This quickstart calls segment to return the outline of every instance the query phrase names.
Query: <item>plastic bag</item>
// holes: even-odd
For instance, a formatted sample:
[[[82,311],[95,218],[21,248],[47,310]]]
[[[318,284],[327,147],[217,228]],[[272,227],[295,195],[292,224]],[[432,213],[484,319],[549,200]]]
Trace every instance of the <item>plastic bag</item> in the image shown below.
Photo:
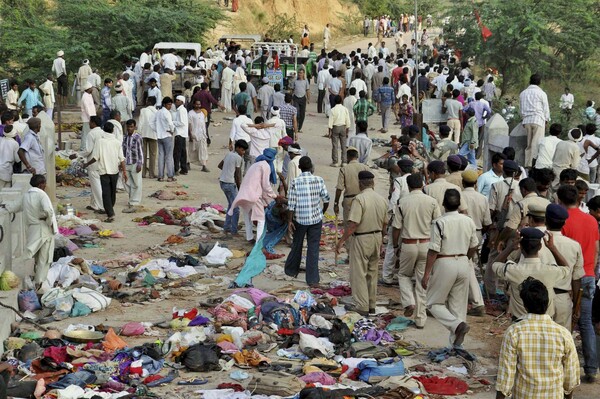
[[[26,291],[20,291],[18,295],[18,300],[19,310],[23,312],[28,311],[32,311],[39,310],[42,308],[37,296],[36,292],[32,290]]]
[[[131,322],[124,325],[121,330],[121,335],[126,336],[136,336],[141,335],[145,332],[145,328],[144,327],[141,323]]]
[[[86,305],[80,302],[75,302],[71,311],[70,317],[75,317],[86,316],[88,315],[92,312],[90,308]]]
[[[177,361],[183,364],[187,368],[192,371],[203,372],[211,371],[220,369],[219,363],[220,349],[216,344],[197,344],[190,347],[177,358]]]
[[[218,242],[217,242],[211,250],[204,259],[205,262],[212,265],[224,265],[229,257],[233,257],[233,253],[229,249],[221,247]]]
[[[125,348],[128,344],[119,337],[117,335],[111,327],[105,337],[104,341],[102,343],[104,349],[108,351],[114,351]]]
[[[358,369],[361,370],[359,378],[362,381],[371,383],[380,381],[391,376],[397,376],[405,374],[404,364],[401,360],[390,364],[384,364],[371,360],[365,360],[358,365]]]
[[[94,312],[105,309],[111,304],[111,299],[94,290],[84,287],[73,289],[72,294],[76,300],[85,304]]]

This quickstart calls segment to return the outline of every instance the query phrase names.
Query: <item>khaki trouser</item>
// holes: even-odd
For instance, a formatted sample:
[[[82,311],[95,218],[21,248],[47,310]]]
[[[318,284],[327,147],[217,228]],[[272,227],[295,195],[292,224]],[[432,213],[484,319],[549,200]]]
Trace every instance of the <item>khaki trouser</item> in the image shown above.
[[[531,167],[533,159],[537,159],[538,155],[538,149],[540,141],[544,138],[545,131],[545,127],[535,124],[524,124],[525,129],[527,134],[527,146],[525,152],[525,167]]]
[[[348,198],[345,197],[342,202],[343,216],[343,226],[345,230],[347,227],[349,215],[351,207],[354,197]]]
[[[7,187],[6,188],[13,186],[12,185],[12,181],[5,181],[1,179],[0,180],[0,189]]]
[[[572,323],[572,310],[573,304],[570,293],[562,293],[560,294],[555,294],[554,299],[554,315],[553,319],[556,323],[561,325],[571,331]]]
[[[136,172],[137,164],[127,165],[126,166],[127,179],[126,186],[129,196],[128,206],[137,206],[141,204],[142,194],[142,179],[141,172]]]
[[[447,122],[447,126],[451,128],[452,130],[452,135],[451,137],[455,143],[459,144],[460,142],[461,128],[461,124],[459,119],[448,119]]]
[[[143,147],[144,161],[142,173],[142,177],[144,178],[148,175],[149,178],[155,178],[156,164],[157,148],[158,150],[157,140],[147,138],[143,138]]]
[[[347,163],[347,141],[346,126],[345,125],[341,126],[333,126],[331,135],[332,147],[332,162],[337,165],[339,158],[340,148],[341,146],[341,155],[342,163]]]
[[[421,284],[424,274],[429,242],[412,244],[404,244],[399,257],[400,266],[398,276],[401,302],[403,307],[415,306],[415,322],[418,327],[424,327],[427,318],[426,311],[426,291]],[[413,293],[412,277],[415,277],[414,293],[416,294],[416,299]]]
[[[466,321],[467,311],[470,267],[468,259],[465,255],[460,257],[452,257],[437,259],[433,268],[427,291],[427,307],[435,318],[450,331],[450,343],[455,342],[455,330],[462,322]]]
[[[349,255],[350,263],[350,281],[353,299],[357,309],[366,312],[371,309],[375,309],[377,292],[377,282],[379,253],[382,240],[381,232],[355,236],[351,239]]]

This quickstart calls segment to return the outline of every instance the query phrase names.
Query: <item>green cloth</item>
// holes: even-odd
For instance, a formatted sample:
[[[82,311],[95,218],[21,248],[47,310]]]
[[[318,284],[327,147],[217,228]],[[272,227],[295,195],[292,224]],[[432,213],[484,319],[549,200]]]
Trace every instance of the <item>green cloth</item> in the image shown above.
[[[479,126],[475,116],[472,116],[467,122],[465,126],[462,134],[461,147],[466,143],[473,144],[475,149],[478,147],[479,140],[478,136],[479,130]]]

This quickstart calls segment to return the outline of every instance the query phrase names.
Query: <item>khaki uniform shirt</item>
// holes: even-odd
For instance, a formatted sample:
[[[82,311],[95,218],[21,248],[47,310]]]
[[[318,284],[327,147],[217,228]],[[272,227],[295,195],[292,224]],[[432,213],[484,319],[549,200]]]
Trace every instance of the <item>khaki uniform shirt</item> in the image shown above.
[[[575,169],[579,166],[581,158],[581,152],[578,144],[572,141],[568,140],[563,140],[556,145],[556,149],[554,153],[553,160],[553,168],[556,173],[556,170],[562,170],[567,168],[571,168]],[[557,176],[558,179],[558,173]]]
[[[349,221],[355,222],[358,225],[355,232],[358,233],[363,233],[383,230],[387,217],[387,200],[377,193],[371,188],[367,188],[355,197],[352,203],[349,217]]]
[[[516,263],[510,261],[506,263],[496,262],[492,265],[493,272],[500,278],[506,280],[509,284],[508,292],[510,297],[509,306],[509,312],[514,316],[518,318],[524,316],[527,312],[520,297],[519,289],[519,285],[530,276],[539,280],[545,285],[548,290],[549,298],[549,304],[547,312],[551,317],[554,313],[553,298],[554,300],[554,288],[558,282],[570,276],[570,269],[567,267],[560,267],[553,263],[543,263],[540,258],[525,258]]]
[[[507,215],[511,213],[512,208],[516,202],[520,201],[522,198],[518,185],[519,181],[516,179],[514,179],[511,187],[511,182],[512,178],[505,178],[505,179],[492,184],[492,186],[489,197],[489,207],[491,211],[500,211],[502,207],[505,198],[509,191],[509,187],[513,188],[512,189],[512,200],[509,206]]]
[[[441,210],[443,207],[443,201],[445,193],[447,189],[456,189],[460,194],[462,190],[459,186],[448,182],[445,178],[438,178],[432,183],[424,187],[424,193],[430,196],[437,200]],[[462,199],[462,194],[461,197],[460,211],[465,212],[467,209],[467,205]]]
[[[457,186],[462,190],[464,188],[462,182],[462,173],[461,171],[457,171],[451,173],[445,178],[447,182],[453,184]]]
[[[521,225],[522,219],[526,217],[528,213],[528,209],[531,204],[538,204],[544,206],[544,207],[550,204],[548,200],[542,197],[540,197],[535,193],[531,193],[515,204],[517,206],[513,206],[508,215],[505,227],[515,230]]]
[[[558,281],[554,287],[562,290],[571,291],[572,280],[578,280],[585,276],[585,272],[583,268],[583,256],[581,246],[577,241],[565,236],[559,231],[553,231],[552,234],[554,239],[554,243],[559,252],[567,260],[568,267],[571,272],[570,275]]]
[[[360,193],[358,174],[361,171],[369,170],[370,168],[364,164],[360,163],[356,160],[352,160],[346,165],[340,169],[336,189],[344,191],[344,197],[353,197]]]
[[[483,226],[488,226],[492,224],[487,198],[478,192],[472,187],[467,187],[462,192],[462,199],[466,202],[468,210],[467,214],[474,222],[478,231],[482,230]]]
[[[401,238],[412,239],[425,239],[430,238],[432,222],[441,216],[441,212],[437,201],[419,190],[413,190],[399,201],[397,210],[394,215],[393,226],[396,229],[401,229]]]
[[[433,221],[431,229],[429,249],[437,252],[441,255],[466,255],[469,249],[477,247],[479,242],[476,232],[476,227],[471,218],[455,211],[453,212],[447,212],[439,218]]]

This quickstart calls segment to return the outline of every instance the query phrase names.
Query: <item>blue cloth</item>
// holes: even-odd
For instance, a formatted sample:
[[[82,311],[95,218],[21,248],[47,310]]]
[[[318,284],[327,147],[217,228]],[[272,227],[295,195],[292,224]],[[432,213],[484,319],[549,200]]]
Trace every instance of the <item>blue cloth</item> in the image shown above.
[[[30,88],[26,88],[22,93],[18,100],[18,105],[25,101],[25,109],[30,110],[35,106],[40,105],[38,106],[44,107],[44,104],[42,103],[40,95],[38,89],[31,90]],[[31,113],[28,115],[31,116]]]
[[[389,364],[383,364],[379,362],[372,360],[366,360],[359,363],[357,367],[361,372],[359,377],[360,381],[369,382],[370,378],[379,377],[400,376],[405,374],[405,369],[402,360]]]
[[[273,148],[268,148],[263,151],[263,154],[256,158],[255,162],[264,161],[268,162],[271,170],[270,176],[270,180],[271,184],[277,184],[277,174],[275,170],[274,164],[273,162],[277,154],[277,150]]]
[[[251,279],[261,273],[266,267],[266,258],[262,250],[263,248],[263,241],[265,236],[266,228],[261,237],[255,244],[249,256],[248,256],[242,269],[236,278],[234,282],[238,287],[243,287],[250,283]]]
[[[267,207],[265,211],[265,216],[266,232],[263,243],[265,250],[272,254],[275,254],[274,246],[278,244],[287,232],[288,226],[286,220],[280,217],[282,215],[276,215],[272,212],[276,205],[276,201],[272,201]]]
[[[584,371],[586,375],[596,375],[598,368],[596,338],[592,321],[592,306],[596,285],[594,276],[586,276],[581,279],[581,287],[583,291],[581,296],[580,317],[578,321],[582,343],[582,350],[584,358]]]
[[[394,90],[390,85],[386,85],[378,88],[374,95],[376,101],[380,102],[382,106],[390,106],[394,104],[394,100],[395,96]]]
[[[466,142],[462,146],[459,151],[459,155],[465,156],[468,160],[471,165],[477,166],[476,160],[475,149],[470,149],[469,147],[470,143]]]
[[[84,389],[88,385],[93,384],[97,378],[95,374],[91,372],[83,370],[81,370],[74,373],[67,374],[58,381],[54,383],[47,385],[51,388],[56,389],[64,389],[71,385],[76,385]]]

